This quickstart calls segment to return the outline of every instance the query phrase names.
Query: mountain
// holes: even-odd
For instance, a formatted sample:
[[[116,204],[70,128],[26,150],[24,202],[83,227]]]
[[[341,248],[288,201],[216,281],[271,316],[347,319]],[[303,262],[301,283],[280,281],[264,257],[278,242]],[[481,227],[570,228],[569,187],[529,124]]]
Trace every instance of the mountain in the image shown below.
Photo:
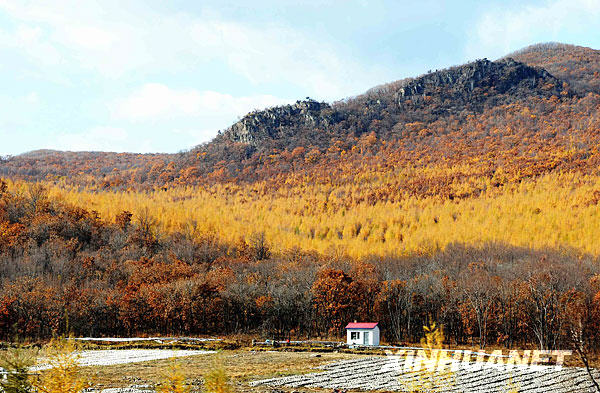
[[[387,139],[392,138],[391,131],[398,123],[420,120],[425,114],[428,118],[454,115],[463,116],[468,113],[478,113],[489,107],[516,100],[521,97],[538,96],[548,97],[562,94],[562,83],[543,69],[531,67],[510,59],[505,59],[494,62],[484,59],[460,66],[397,82],[371,90],[366,94],[333,106],[308,99],[294,104],[251,113],[227,129],[214,143],[223,143],[225,139],[235,143],[244,143],[257,147],[269,145],[268,139],[277,144],[279,148],[303,146],[311,144],[326,148],[331,140],[319,138],[319,131],[342,124],[343,128],[336,133],[343,138],[349,129],[357,136],[369,131],[370,123],[375,119],[394,123],[389,128],[381,129],[377,136]],[[300,134],[307,139],[299,143],[293,139]]]
[[[548,124],[555,130],[564,130],[563,120],[569,115],[563,112],[586,96],[544,69],[508,58],[495,61],[483,60],[376,87],[362,95],[329,105],[312,101],[302,101],[290,106],[270,109],[248,115],[218,136],[212,143],[195,148],[184,166],[193,167],[211,179],[259,180],[293,173],[313,176],[316,171],[310,168],[324,166],[329,173],[339,167],[339,152],[365,151],[370,138],[376,142],[369,150],[369,155],[378,154],[387,165],[405,162],[426,164],[442,160],[460,162],[476,156],[491,157],[486,165],[495,167],[507,160],[513,161],[522,156],[508,151],[527,140],[530,148],[544,150],[555,143],[560,151],[568,144],[563,134],[556,134],[549,139]],[[369,158],[364,155],[353,157],[358,167]],[[596,104],[585,102],[586,114],[591,115]],[[529,158],[518,165],[529,165]],[[528,111],[526,117],[515,113]],[[345,165],[350,157],[345,155]]]
[[[556,168],[592,168],[595,164],[595,150],[599,143],[597,135],[600,77],[600,51],[564,44],[540,44],[526,48],[495,61],[484,59],[375,87],[364,94],[330,104],[307,99],[288,105],[252,112],[222,132],[211,142],[178,154],[157,154],[151,155],[104,153],[35,152],[9,158],[0,163],[0,175],[30,180],[55,179],[98,187],[161,187],[171,184],[194,184],[218,181],[247,181],[281,178],[291,175],[315,175],[326,168],[324,176],[349,165],[357,168],[375,156],[385,165],[427,165],[438,162],[461,163],[477,159],[490,177],[499,168],[517,173],[530,173],[534,176]],[[578,152],[555,164],[555,157],[574,149]],[[585,124],[577,121],[586,118]]]
[[[326,148],[329,140],[320,141],[317,130],[334,127],[342,122],[345,128],[338,133],[342,136],[349,129],[353,129],[356,136],[370,130],[364,119],[359,119],[362,112],[367,111],[369,117],[382,119],[388,116],[393,116],[394,125],[407,120],[417,120],[422,114],[427,113],[437,116],[458,115],[467,112],[480,112],[487,106],[499,104],[499,100],[510,101],[522,96],[539,95],[548,96],[561,94],[562,83],[543,69],[531,67],[510,59],[505,59],[494,62],[484,59],[461,66],[435,72],[416,78],[407,79],[374,89],[363,95],[334,106],[308,99],[294,104],[251,113],[227,129],[214,143],[228,141],[248,144],[257,147],[268,145],[267,140],[279,141],[279,147],[297,147],[293,137],[302,133],[311,140],[302,143],[323,142]],[[381,132],[380,136],[388,139],[392,127]],[[413,119],[404,117],[407,111],[416,111]],[[537,90],[544,85],[552,85],[551,89]]]
[[[0,176],[19,178],[30,180],[54,180],[74,178],[78,180],[79,184],[100,185],[106,187],[122,185],[125,174],[139,173],[140,177],[131,180],[142,184],[145,180],[143,174],[155,166],[163,167],[177,155],[169,154],[145,154],[101,152],[77,152],[50,150],[36,150],[16,156],[0,159]]]
[[[566,82],[573,88],[581,93],[592,92],[600,95],[600,51],[585,47],[556,43],[545,43],[530,46],[516,52],[512,53],[507,56],[516,60],[532,66],[541,67],[545,69],[553,75]]]

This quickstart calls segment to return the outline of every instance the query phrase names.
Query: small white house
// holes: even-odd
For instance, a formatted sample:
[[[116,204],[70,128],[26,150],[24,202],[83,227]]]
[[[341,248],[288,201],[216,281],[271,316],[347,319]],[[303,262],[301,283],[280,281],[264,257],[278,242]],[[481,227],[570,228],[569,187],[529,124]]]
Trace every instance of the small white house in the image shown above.
[[[347,344],[351,345],[378,346],[380,342],[380,331],[378,327],[378,323],[364,322],[354,322],[350,323],[346,326],[347,336]]]

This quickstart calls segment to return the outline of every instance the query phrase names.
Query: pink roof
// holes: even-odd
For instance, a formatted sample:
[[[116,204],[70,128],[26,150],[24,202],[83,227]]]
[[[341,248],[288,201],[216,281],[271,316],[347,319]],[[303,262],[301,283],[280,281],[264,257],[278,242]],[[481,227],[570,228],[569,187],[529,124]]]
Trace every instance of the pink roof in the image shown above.
[[[352,322],[354,323],[350,323],[349,322],[345,329],[371,329],[375,328],[378,324],[379,323],[367,322]]]

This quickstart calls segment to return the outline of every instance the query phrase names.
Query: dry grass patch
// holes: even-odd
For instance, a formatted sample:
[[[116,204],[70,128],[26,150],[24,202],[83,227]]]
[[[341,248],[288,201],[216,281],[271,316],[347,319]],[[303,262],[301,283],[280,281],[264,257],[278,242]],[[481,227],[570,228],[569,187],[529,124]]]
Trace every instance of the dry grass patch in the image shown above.
[[[313,353],[253,351],[236,350],[204,355],[152,361],[148,362],[96,367],[82,367],[82,373],[93,381],[93,385],[98,388],[121,387],[137,384],[156,384],[161,382],[168,373],[174,362],[178,365],[184,374],[187,383],[198,385],[205,375],[210,372],[217,359],[222,363],[227,374],[231,379],[237,391],[251,391],[246,383],[252,380],[314,372],[314,367],[339,360],[354,358],[358,356],[341,353],[321,353],[319,358]],[[263,391],[264,387],[252,389],[252,391]]]

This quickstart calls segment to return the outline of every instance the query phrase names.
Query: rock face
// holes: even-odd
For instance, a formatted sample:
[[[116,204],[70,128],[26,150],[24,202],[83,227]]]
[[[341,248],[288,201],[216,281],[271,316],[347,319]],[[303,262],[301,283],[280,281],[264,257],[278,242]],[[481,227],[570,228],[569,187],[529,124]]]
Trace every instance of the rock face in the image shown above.
[[[326,103],[320,102],[307,98],[307,100],[299,101],[292,105],[288,105],[271,108],[261,111],[252,112],[248,114],[238,122],[234,124],[223,133],[224,137],[234,142],[238,142],[257,146],[262,140],[270,138],[276,138],[290,129],[304,127],[315,128],[321,126],[326,126],[329,122],[329,117],[323,114],[324,109],[330,109],[330,105]]]
[[[562,94],[562,82],[543,69],[532,67],[509,58],[493,62],[486,59],[480,60],[464,65],[430,73],[417,78],[403,80],[386,86],[385,93],[377,95],[377,100],[369,93],[355,98],[353,104],[332,106],[328,104],[309,99],[289,105],[252,112],[223,132],[222,137],[226,141],[242,143],[255,147],[267,140],[282,140],[286,138],[294,138],[302,133],[310,139],[318,135],[313,131],[323,129],[341,122],[346,119],[364,119],[367,113],[374,119],[378,119],[381,115],[375,112],[385,109],[388,113],[402,113],[405,109],[404,104],[408,102],[422,109],[425,114],[429,105],[434,104],[438,114],[461,111],[465,109],[473,111],[481,110],[482,104],[503,95],[515,98],[528,96],[533,93],[546,96]],[[433,97],[428,102],[424,97]],[[354,126],[358,129],[364,126]]]
[[[531,89],[538,87],[540,81],[551,83],[557,91],[552,93],[558,93],[562,84],[548,72],[540,68],[535,68],[508,58],[493,62],[486,59],[476,61],[465,65],[431,73],[418,78],[402,81],[396,94],[396,98],[399,102],[408,97],[423,95],[434,94],[442,89],[454,96],[472,93],[477,89],[484,89],[490,94],[492,88],[495,93],[503,94],[512,89],[526,88]]]

